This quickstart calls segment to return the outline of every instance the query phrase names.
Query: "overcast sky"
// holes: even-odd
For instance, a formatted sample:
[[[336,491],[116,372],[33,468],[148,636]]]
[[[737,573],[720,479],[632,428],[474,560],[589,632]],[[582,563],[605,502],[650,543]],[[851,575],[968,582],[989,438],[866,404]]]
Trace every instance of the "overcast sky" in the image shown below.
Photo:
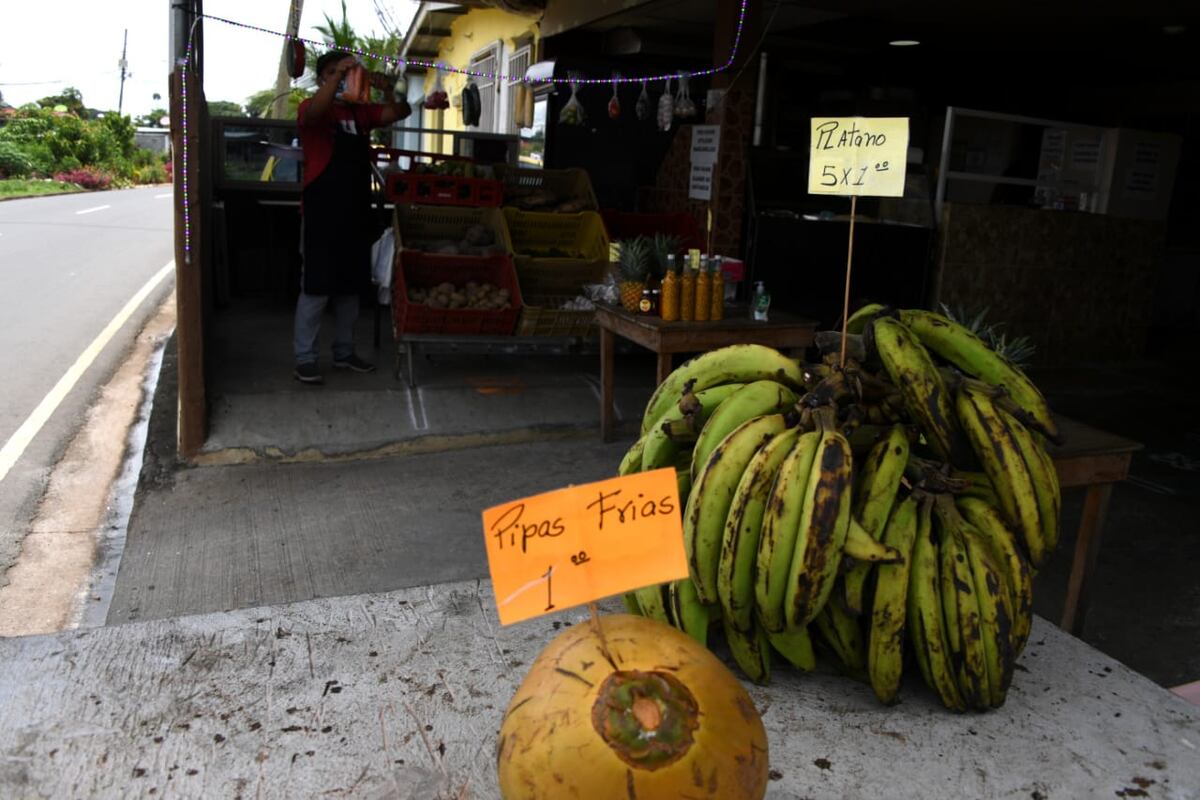
[[[117,108],[120,85],[119,63],[124,28],[129,30],[127,62],[132,77],[126,76],[123,113],[137,115],[167,105],[168,65],[168,17],[171,0],[123,0],[109,3],[96,0],[0,0],[0,91],[8,104],[19,105],[59,92],[68,85],[81,90],[86,106],[103,110]],[[282,44],[280,37],[238,29],[218,21],[206,21],[206,95],[209,100],[226,100],[242,103],[254,92],[274,85]],[[204,0],[205,13],[278,31],[285,29],[290,0]],[[325,13],[340,18],[340,0],[304,0],[300,35],[320,39],[311,26],[323,23]],[[382,31],[373,0],[346,0],[350,23],[361,34]],[[390,9],[400,25],[407,25],[418,5],[412,0],[379,0]],[[163,96],[159,102],[153,99],[154,92]]]

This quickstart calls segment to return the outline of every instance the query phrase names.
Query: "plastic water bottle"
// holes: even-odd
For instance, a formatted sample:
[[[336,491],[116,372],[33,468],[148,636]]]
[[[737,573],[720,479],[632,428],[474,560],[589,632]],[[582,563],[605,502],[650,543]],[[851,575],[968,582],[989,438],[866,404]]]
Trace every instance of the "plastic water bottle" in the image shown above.
[[[771,298],[764,288],[764,282],[758,281],[756,285],[752,303],[753,320],[765,322],[768,321],[768,312]]]

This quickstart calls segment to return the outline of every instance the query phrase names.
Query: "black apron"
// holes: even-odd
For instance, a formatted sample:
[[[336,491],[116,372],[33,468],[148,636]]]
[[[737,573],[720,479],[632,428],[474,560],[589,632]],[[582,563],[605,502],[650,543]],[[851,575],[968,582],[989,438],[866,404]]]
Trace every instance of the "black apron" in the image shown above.
[[[356,108],[354,113],[357,134],[347,133],[339,120],[333,121],[334,137],[332,156],[322,173],[303,190],[303,258],[302,291],[310,295],[345,295],[362,293],[370,286],[370,255],[373,234],[369,156],[369,139]]]

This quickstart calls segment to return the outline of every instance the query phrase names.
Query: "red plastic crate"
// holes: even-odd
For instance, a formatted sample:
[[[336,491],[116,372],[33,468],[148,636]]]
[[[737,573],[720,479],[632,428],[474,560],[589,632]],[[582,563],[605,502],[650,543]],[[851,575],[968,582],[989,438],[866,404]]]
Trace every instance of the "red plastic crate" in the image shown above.
[[[467,157],[382,148],[371,151],[377,165],[388,170],[384,175],[386,196],[395,203],[448,205],[457,206],[500,206],[503,198],[503,183],[493,179],[414,173],[411,166],[419,161],[427,161],[431,164],[450,162],[475,163]]]
[[[641,235],[652,237],[657,233],[679,237],[681,241],[681,250],[686,251],[693,248],[706,251],[706,243],[700,227],[692,215],[687,213],[635,213],[607,209],[600,212],[611,241],[631,239]]]
[[[392,309],[394,333],[398,336],[407,333],[490,335],[512,335],[522,307],[522,298],[512,260],[506,256],[475,257],[438,255],[402,250],[397,252],[394,264]],[[501,310],[459,309],[439,309],[408,301],[409,288],[430,288],[447,281],[461,287],[471,281],[478,283],[489,283],[509,291],[511,308]]]

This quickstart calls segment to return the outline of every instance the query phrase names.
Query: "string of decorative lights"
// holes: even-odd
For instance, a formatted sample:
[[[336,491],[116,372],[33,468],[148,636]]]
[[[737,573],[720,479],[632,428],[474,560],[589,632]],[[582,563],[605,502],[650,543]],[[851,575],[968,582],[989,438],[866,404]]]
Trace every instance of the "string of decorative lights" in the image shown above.
[[[191,265],[191,232],[189,178],[188,73],[192,58],[195,32],[199,21],[198,16],[190,26],[185,54],[180,64],[181,108],[182,115],[181,132],[182,143],[181,150],[181,167],[182,208],[184,227],[184,236],[183,247],[185,264]]]
[[[685,71],[639,77],[628,77],[614,76],[599,78],[549,78],[542,82],[561,84],[594,85],[617,83],[625,84],[660,81],[677,78],[682,75],[690,78],[714,75],[732,67],[740,45],[748,9],[749,0],[741,0],[733,44],[728,58],[724,64],[703,70]],[[408,59],[376,53],[351,47],[339,47],[335,49],[405,67],[412,66],[496,81],[504,81],[510,83],[527,82],[527,77],[507,75],[501,72],[490,72],[461,68],[440,62],[417,59]],[[332,47],[328,43],[314,40],[209,14],[201,14],[200,17],[248,30],[280,37],[314,47],[323,49]]]
[[[182,205],[184,228],[184,264],[191,264],[191,230],[189,182],[189,149],[188,74],[192,59],[196,26],[201,19],[208,19],[235,27],[280,37],[320,48],[331,47],[326,43],[208,14],[197,14],[189,30],[188,42],[184,57],[180,60],[182,124],[181,171]],[[748,8],[749,0],[740,0],[736,31],[730,53],[724,64],[703,70],[685,71],[646,76],[590,78],[573,76],[562,78],[551,77],[541,82],[546,83],[582,85],[621,84],[662,81],[685,76],[689,78],[713,75],[730,69],[734,64],[741,42]],[[459,68],[445,63],[395,57],[354,48],[337,48],[352,54],[399,65],[404,68],[412,66],[507,83],[529,82],[525,75],[515,77],[499,72],[489,72]]]

